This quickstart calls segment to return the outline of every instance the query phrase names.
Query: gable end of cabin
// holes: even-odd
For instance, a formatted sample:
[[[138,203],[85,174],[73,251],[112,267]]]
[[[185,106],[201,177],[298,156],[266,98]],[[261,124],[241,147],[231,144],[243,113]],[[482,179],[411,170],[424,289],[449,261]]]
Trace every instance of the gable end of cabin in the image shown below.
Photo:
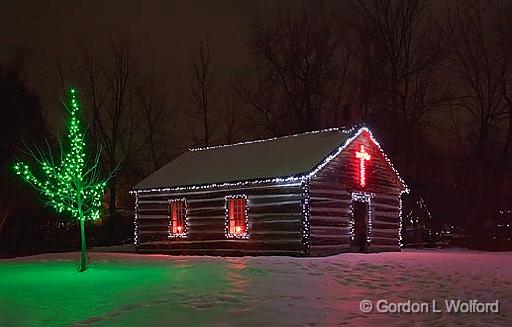
[[[346,252],[367,252],[400,251],[401,241],[401,195],[407,188],[368,129],[362,129],[349,143],[314,175],[309,179],[309,231],[310,255],[316,256],[336,254]]]

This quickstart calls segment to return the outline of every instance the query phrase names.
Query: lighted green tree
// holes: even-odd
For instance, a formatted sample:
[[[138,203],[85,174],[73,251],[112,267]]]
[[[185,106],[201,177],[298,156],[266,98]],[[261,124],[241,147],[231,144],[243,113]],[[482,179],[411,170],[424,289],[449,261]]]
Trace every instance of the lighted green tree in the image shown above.
[[[75,219],[79,220],[81,237],[81,253],[79,271],[83,273],[88,267],[88,263],[86,251],[85,226],[85,220],[94,220],[100,217],[100,213],[104,191],[110,176],[103,178],[99,167],[100,157],[99,151],[90,161],[86,154],[85,131],[80,120],[80,109],[75,89],[70,89],[70,104],[68,108],[70,119],[66,138],[64,142],[59,142],[60,148],[60,156],[54,156],[48,145],[48,152],[38,148],[28,148],[27,153],[41,168],[33,171],[24,161],[15,162],[14,171],[43,195],[47,204],[53,207],[59,212],[67,212]]]

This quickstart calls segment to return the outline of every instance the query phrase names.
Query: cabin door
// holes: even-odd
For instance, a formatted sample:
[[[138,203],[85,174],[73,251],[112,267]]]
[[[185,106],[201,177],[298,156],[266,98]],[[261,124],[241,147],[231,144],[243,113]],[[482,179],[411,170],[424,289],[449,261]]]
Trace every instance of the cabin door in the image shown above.
[[[353,237],[351,247],[351,251],[356,252],[367,252],[368,246],[367,238],[368,234],[369,203],[365,201],[353,199],[352,203],[353,225]]]

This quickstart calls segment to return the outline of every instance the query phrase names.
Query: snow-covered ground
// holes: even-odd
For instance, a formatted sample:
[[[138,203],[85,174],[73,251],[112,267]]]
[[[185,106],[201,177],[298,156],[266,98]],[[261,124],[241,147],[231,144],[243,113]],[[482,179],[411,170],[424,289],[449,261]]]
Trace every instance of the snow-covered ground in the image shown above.
[[[496,253],[456,250],[441,250],[417,251],[407,250],[401,253],[359,254],[346,254],[324,258],[258,257],[229,258],[211,257],[175,257],[160,255],[140,255],[125,253],[92,252],[93,268],[82,274],[77,273],[72,266],[77,253],[49,254],[0,261],[0,326],[57,326],[66,325],[89,326],[254,326],[353,325],[357,326],[396,325],[412,326],[419,325],[439,326],[452,325],[512,326],[512,252]],[[438,309],[444,309],[444,300],[457,299],[464,301],[499,302],[499,313],[476,314],[434,313],[362,313],[359,304],[363,299],[396,302],[427,302],[438,301]]]

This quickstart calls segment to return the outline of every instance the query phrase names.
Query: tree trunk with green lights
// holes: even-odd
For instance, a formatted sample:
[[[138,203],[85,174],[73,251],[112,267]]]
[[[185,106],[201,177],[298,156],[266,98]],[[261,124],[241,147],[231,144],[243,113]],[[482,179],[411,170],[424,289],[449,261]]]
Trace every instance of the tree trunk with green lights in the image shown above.
[[[87,247],[85,241],[85,219],[83,213],[83,212],[80,208],[80,262],[80,266],[78,267],[78,271],[81,272],[85,271],[88,267],[87,256]]]
[[[46,152],[39,148],[26,150],[32,160],[39,164],[42,171],[41,176],[36,176],[25,162],[19,161],[15,163],[13,170],[40,192],[45,198],[48,205],[53,207],[59,212],[68,212],[72,218],[79,220],[80,227],[81,247],[80,263],[78,268],[79,272],[85,271],[88,267],[86,248],[85,227],[86,220],[94,220],[100,217],[104,191],[111,174],[107,177],[101,177],[100,160],[100,152],[91,157],[87,156],[85,152],[86,145],[85,140],[86,133],[82,127],[76,91],[72,89],[70,93],[71,97],[71,105],[68,109],[71,117],[68,127],[66,142],[60,142],[60,155],[54,156],[51,151]]]

